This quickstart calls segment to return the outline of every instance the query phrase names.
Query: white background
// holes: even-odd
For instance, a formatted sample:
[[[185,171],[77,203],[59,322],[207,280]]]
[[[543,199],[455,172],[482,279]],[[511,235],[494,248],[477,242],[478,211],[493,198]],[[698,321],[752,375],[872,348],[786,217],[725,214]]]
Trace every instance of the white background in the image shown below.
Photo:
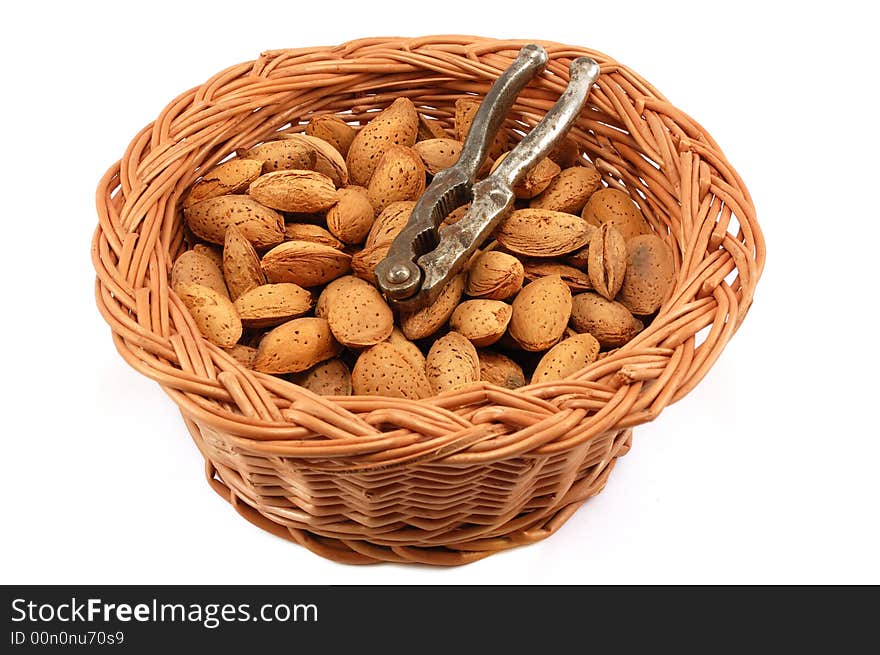
[[[2,100],[2,299],[3,370],[0,583],[531,583],[880,582],[878,515],[880,450],[877,341],[878,203],[877,37],[865,3],[778,3],[574,2],[488,4],[445,0],[441,3],[322,2],[198,3],[18,3],[4,16]],[[620,461],[607,487],[549,540],[455,569],[387,565],[356,567],[333,563],[249,525],[206,486],[201,459],[171,401],[152,383],[123,364],[94,305],[89,246],[96,219],[92,198],[98,179],[140,128],[152,120],[170,99],[229,65],[254,58],[264,49],[332,44],[360,36],[465,32],[500,37],[540,38],[593,47],[636,69],[711,132],[750,187],[768,243],[768,262],[751,314],[708,376],[691,395],[636,432],[633,450]]]

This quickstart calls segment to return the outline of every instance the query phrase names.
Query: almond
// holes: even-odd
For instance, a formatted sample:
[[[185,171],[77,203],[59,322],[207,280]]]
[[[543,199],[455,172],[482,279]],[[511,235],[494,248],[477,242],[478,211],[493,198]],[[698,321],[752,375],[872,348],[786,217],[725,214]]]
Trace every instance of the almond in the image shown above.
[[[463,387],[480,379],[480,367],[478,355],[474,346],[469,340],[453,330],[434,342],[429,350],[426,360],[426,374],[435,394]]]
[[[352,270],[357,277],[367,281],[374,285],[379,284],[375,274],[375,268],[387,255],[390,249],[390,242],[384,244],[365,248],[359,251],[352,256],[351,265]]]
[[[232,300],[237,299],[240,295],[253,288],[264,284],[266,280],[261,267],[259,258],[253,246],[235,226],[231,226],[227,229],[224,242],[223,257],[223,268]]]
[[[412,149],[420,156],[428,173],[435,175],[440,171],[453,166],[458,160],[463,144],[455,139],[445,138],[433,138],[416,143]]]
[[[650,233],[650,228],[633,200],[623,191],[613,188],[605,188],[594,193],[587,202],[582,213],[583,218],[591,224],[597,227],[606,222],[611,222],[614,227],[620,231],[626,241],[640,235]]]
[[[448,138],[448,134],[442,125],[438,120],[428,118],[423,114],[419,113],[418,119],[419,119],[418,127],[417,142],[433,139],[444,138]]]
[[[627,259],[626,243],[621,233],[609,222],[601,225],[595,232],[590,242],[589,249],[588,270],[590,279],[596,291],[609,300],[613,300],[617,294],[623,282],[626,269]]]
[[[316,394],[324,396],[349,396],[352,392],[352,385],[351,374],[347,366],[342,360],[335,358],[320,363],[305,371],[290,376],[290,381]]]
[[[512,252],[533,257],[552,257],[564,255],[577,250],[587,244],[593,231],[585,220],[575,215],[561,212],[532,208],[516,210],[500,224],[495,233],[495,237],[501,245]]]
[[[583,333],[563,340],[548,351],[540,361],[532,377],[531,382],[536,383],[560,380],[571,376],[595,361],[598,357],[600,346],[599,342],[589,333]]]
[[[223,245],[226,231],[230,225],[236,226],[247,240],[256,248],[261,249],[273,246],[281,242],[283,238],[284,221],[282,215],[275,211],[266,207],[253,198],[245,195],[228,195],[208,199],[191,206],[184,211],[187,224],[195,235],[209,242]]]
[[[264,255],[262,261],[262,268],[269,282],[290,282],[305,287],[311,287],[327,283],[349,272],[351,265],[351,256],[332,247],[307,241],[288,241],[277,246]]]
[[[310,170],[315,166],[316,155],[314,150],[301,142],[279,139],[280,140],[269,141],[244,151],[244,158],[260,161],[262,165],[262,172],[269,172],[292,169],[305,170]]]
[[[345,346],[357,348],[374,345],[385,340],[391,335],[394,324],[394,317],[391,310],[377,289],[361,279],[349,276],[346,281],[344,293],[332,293],[328,295],[326,305],[326,315],[332,331],[336,339]]]
[[[407,98],[399,98],[358,131],[351,144],[346,159],[350,180],[354,184],[362,186],[367,185],[383,153],[392,145],[411,147],[416,141],[418,130],[418,114],[411,100]]]
[[[266,334],[259,343],[253,369],[261,372],[274,374],[295,373],[306,370],[320,362],[335,357],[342,349],[333,337],[327,321],[321,318],[305,317],[291,320],[275,328]]]
[[[589,333],[594,336],[603,347],[618,347],[624,345],[643,329],[643,324],[631,314],[629,310],[619,302],[611,301],[593,292],[587,292],[574,296],[572,304],[571,317],[571,325],[579,333]]]
[[[561,139],[557,141],[548,157],[555,162],[563,169],[575,166],[582,161],[580,148],[575,140],[570,135],[566,135]]]
[[[362,280],[350,275],[345,275],[334,280],[325,286],[319,295],[315,307],[315,315],[322,318],[327,318],[329,313],[330,302],[339,294],[345,295],[348,288],[356,285],[362,282]]]
[[[354,393],[358,395],[368,395],[410,399],[416,400],[428,397],[433,393],[424,370],[413,366],[402,352],[389,343],[383,342],[364,350],[359,356],[352,372],[352,384]]]
[[[426,360],[420,349],[413,342],[408,339],[399,328],[394,327],[391,334],[386,341],[391,345],[401,352],[401,353],[414,368],[424,370],[426,365]]]
[[[192,185],[183,202],[183,207],[187,208],[203,200],[229,194],[243,193],[253,181],[262,173],[262,162],[256,160],[237,158],[220,164],[203,175],[201,179]]]
[[[362,187],[350,186],[337,191],[337,202],[328,210],[326,218],[328,228],[332,234],[342,241],[348,244],[359,244],[364,242],[375,220],[375,214],[366,192]]]
[[[440,329],[449,319],[459,302],[465,285],[465,274],[459,274],[452,279],[443,289],[433,304],[413,312],[401,313],[400,320],[401,329],[408,339],[417,340],[430,336]]]
[[[251,289],[242,294],[235,300],[234,305],[245,327],[265,327],[274,326],[305,314],[310,310],[312,303],[312,295],[307,291],[294,283],[278,283],[276,284],[265,284]]]
[[[194,283],[209,287],[218,293],[228,297],[227,287],[222,272],[211,258],[192,250],[181,254],[174,263],[171,273],[171,285],[172,289],[182,284],[189,284]]]
[[[242,344],[236,344],[232,346],[224,349],[224,351],[232,357],[242,366],[249,369],[253,368],[253,364],[256,356],[257,348]]]
[[[555,261],[539,259],[530,259],[523,262],[526,279],[533,281],[548,276],[555,275],[560,277],[573,292],[578,292],[593,289],[590,277],[583,270]]]
[[[465,141],[475,116],[481,104],[481,100],[476,98],[462,98],[455,101],[454,126],[454,137],[461,142]],[[509,138],[504,130],[499,130],[496,134],[488,149],[488,159],[494,160],[498,158],[502,153],[508,149],[509,142]]]
[[[570,318],[572,306],[572,295],[570,289],[559,276],[547,276],[526,285],[513,301],[512,308],[513,312],[509,326],[509,334],[525,351],[541,351],[550,348],[561,339]]]
[[[313,117],[306,126],[305,133],[323,140],[327,142],[337,149],[341,155],[345,157],[356,134],[355,129],[339,117],[331,114],[327,114]]]
[[[220,249],[212,245],[197,243],[192,248],[193,251],[205,256],[212,260],[217,267],[222,271],[223,264],[222,263],[222,253]]]
[[[284,231],[285,240],[294,241],[306,241],[316,243],[334,248],[340,250],[344,249],[344,244],[327,230],[317,225],[306,223],[286,223]]]
[[[656,234],[636,236],[626,242],[626,272],[619,292],[619,301],[634,314],[645,315],[654,313],[660,306],[673,286],[675,274],[673,254],[669,246]]]
[[[296,141],[313,150],[315,154],[315,162],[311,169],[330,178],[336,187],[345,186],[348,182],[348,173],[344,158],[334,146],[326,141],[316,137],[305,134],[292,133],[283,135],[285,139]]]
[[[555,177],[541,194],[531,200],[530,207],[534,208],[578,214],[589,199],[601,186],[601,174],[592,166],[573,166],[563,170]]]
[[[525,378],[522,368],[510,358],[502,354],[481,349],[478,353],[480,365],[480,379],[507,389],[515,389],[525,385]]]
[[[248,190],[249,195],[267,207],[288,212],[318,212],[326,210],[336,202],[337,194],[331,178],[315,171],[301,170],[283,170],[269,173],[261,176],[251,184]]]
[[[523,264],[511,254],[495,251],[488,251],[479,255],[472,263],[468,275],[466,292],[469,296],[494,300],[502,300],[517,294],[522,287],[524,276]]]
[[[412,210],[416,203],[412,201],[402,201],[389,204],[383,211],[379,213],[369,232],[365,242],[365,247],[368,248],[379,245],[389,245],[404,228],[409,220]]]
[[[544,191],[557,175],[559,175],[561,170],[558,164],[548,158],[544,158],[535,165],[513,189],[517,198],[522,199],[529,199],[534,197]],[[491,168],[493,173],[509,153],[506,152],[497,158]]]
[[[174,290],[189,311],[202,335],[212,343],[221,347],[231,347],[239,340],[242,334],[242,324],[232,303],[227,296],[201,284],[189,283],[181,283]]]
[[[475,346],[484,347],[495,343],[502,337],[506,330],[512,314],[512,306],[500,301],[479,299],[466,301],[457,306],[450,318],[450,325],[451,329],[461,334],[471,341]]]
[[[418,154],[411,148],[403,146],[390,146],[383,155],[376,166],[367,188],[369,200],[376,212],[382,212],[389,204],[399,201],[415,200],[425,191],[426,175],[424,164]]]

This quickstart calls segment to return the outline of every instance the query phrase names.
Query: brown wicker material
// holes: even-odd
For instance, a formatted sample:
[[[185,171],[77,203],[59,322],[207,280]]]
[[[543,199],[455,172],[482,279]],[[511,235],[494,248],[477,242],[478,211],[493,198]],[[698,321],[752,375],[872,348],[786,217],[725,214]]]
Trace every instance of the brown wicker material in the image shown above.
[[[548,74],[521,94],[508,128],[529,129],[555,101],[566,84],[570,59],[588,54],[600,63],[602,73],[572,134],[611,185],[630,191],[651,225],[673,247],[678,280],[655,320],[634,340],[565,381],[533,385],[513,392],[485,383],[422,401],[367,397],[321,398],[281,379],[242,368],[231,357],[202,338],[187,311],[167,284],[172,261],[187,245],[178,200],[203,169],[282,130],[300,131],[312,113],[340,112],[361,123],[402,94],[450,128],[455,99],[471,93],[483,94],[525,43],[463,36],[365,39],[333,47],[272,51],[222,72],[172,101],[154,122],[142,130],[101,180],[96,195],[100,223],[93,241],[97,305],[112,329],[117,351],[134,368],[158,382],[179,407],[190,432],[205,459],[208,482],[249,521],[331,559],[352,563],[387,561],[449,565],[471,562],[503,549],[540,540],[555,532],[584,501],[602,490],[615,463],[630,448],[632,427],[656,418],[665,406],[685,396],[705,375],[747,313],[764,262],[765,248],[749,193],[712,138],[636,73],[593,50],[539,41],[551,55]]]

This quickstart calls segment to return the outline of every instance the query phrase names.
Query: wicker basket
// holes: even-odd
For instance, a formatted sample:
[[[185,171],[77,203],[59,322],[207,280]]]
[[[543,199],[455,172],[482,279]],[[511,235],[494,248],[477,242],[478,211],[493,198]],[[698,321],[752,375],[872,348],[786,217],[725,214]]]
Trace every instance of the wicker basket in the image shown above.
[[[565,87],[570,59],[587,54],[600,62],[602,73],[572,134],[611,185],[627,190],[639,203],[651,226],[673,247],[678,282],[657,316],[633,341],[565,381],[533,385],[513,392],[486,383],[423,401],[367,397],[321,398],[281,379],[247,370],[202,338],[185,308],[168,287],[170,265],[187,244],[177,200],[200,171],[280,130],[299,131],[312,113],[342,112],[349,121],[364,121],[401,94],[449,128],[456,98],[485,92],[525,42],[461,36],[435,37],[364,39],[335,47],[272,51],[222,72],[179,97],[133,139],[122,159],[105,174],[97,190],[99,224],[93,242],[97,303],[120,354],[134,368],[158,382],[177,404],[205,461],[208,483],[250,522],[332,559],[350,563],[389,561],[452,565],[474,561],[500,550],[541,540],[556,531],[584,501],[602,490],[615,463],[630,448],[632,427],[656,418],[664,407],[686,395],[705,375],[747,313],[764,261],[764,245],[749,193],[710,135],[635,73],[599,52],[541,41],[551,56],[548,73],[522,93],[507,128],[530,128]]]

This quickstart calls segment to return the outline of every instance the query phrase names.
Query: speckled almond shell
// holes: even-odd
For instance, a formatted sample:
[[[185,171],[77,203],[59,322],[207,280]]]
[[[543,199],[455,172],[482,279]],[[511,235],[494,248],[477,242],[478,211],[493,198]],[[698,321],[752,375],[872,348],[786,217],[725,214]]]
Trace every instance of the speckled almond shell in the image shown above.
[[[521,367],[514,361],[505,355],[489,350],[479,350],[478,354],[480,365],[480,380],[488,382],[509,389],[515,389],[525,385],[525,376]]]
[[[356,276],[377,286],[378,282],[375,273],[375,268],[386,256],[390,249],[391,241],[384,244],[366,247],[353,255],[351,263],[352,270]]]
[[[351,186],[337,190],[337,202],[327,212],[326,219],[328,230],[341,241],[350,245],[363,243],[367,236],[375,220],[375,212],[363,187]]]
[[[633,200],[625,192],[615,188],[604,188],[594,193],[589,199],[583,209],[582,216],[588,222],[597,227],[606,222],[610,222],[617,228],[627,241],[637,236],[650,233],[650,228]]]
[[[305,134],[319,138],[331,144],[345,158],[356,134],[356,130],[339,117],[331,114],[324,114],[311,119],[305,129]]]
[[[262,161],[240,158],[236,158],[220,164],[209,171],[191,187],[183,202],[183,208],[189,207],[203,200],[224,195],[244,192],[253,181],[259,177],[262,171]]]
[[[383,342],[364,350],[359,356],[352,372],[353,394],[412,399],[428,398],[433,393],[424,369],[413,367],[403,353],[389,343]]]
[[[390,244],[399,233],[406,226],[415,205],[415,201],[398,201],[390,204],[381,212],[377,216],[369,232],[364,245],[368,248],[373,246]]]
[[[509,326],[509,335],[525,350],[535,352],[545,350],[553,346],[561,339],[570,318],[572,306],[572,293],[560,276],[548,276],[527,284],[512,302],[513,313]]]
[[[277,246],[264,255],[262,261],[262,267],[268,282],[291,282],[304,287],[312,287],[327,283],[349,272],[351,265],[351,256],[332,247],[307,241],[288,241]]]
[[[322,173],[306,170],[281,170],[262,175],[250,185],[248,191],[249,195],[265,206],[281,211],[302,213],[319,212],[329,209],[337,200],[336,189],[331,179]]]
[[[334,338],[326,320],[314,317],[303,317],[288,321],[268,332],[260,342],[254,362],[254,369],[261,372],[274,374],[295,373],[306,370],[320,362],[334,357],[341,352],[342,347]]]
[[[248,370],[252,368],[256,356],[257,348],[243,344],[236,344],[223,350]]]
[[[346,185],[349,180],[347,168],[344,158],[333,145],[322,139],[307,134],[293,133],[284,135],[284,139],[296,141],[313,150],[315,154],[315,162],[311,169],[325,175],[330,178],[337,188]]]
[[[436,393],[457,389],[480,380],[480,368],[478,354],[473,344],[467,338],[455,331],[451,331],[433,343],[426,358],[426,373],[432,389]]]
[[[614,300],[623,283],[627,265],[627,249],[624,237],[610,222],[606,222],[596,229],[588,248],[588,267],[589,277],[595,290],[608,300]]]
[[[555,162],[563,169],[574,166],[582,161],[581,152],[577,142],[569,135],[565,135],[555,144],[548,157]]]
[[[410,364],[415,368],[424,370],[426,363],[425,357],[417,345],[408,339],[399,328],[395,326],[390,336],[388,337],[387,342],[400,351]]]
[[[380,213],[389,205],[394,202],[405,201],[414,201],[420,197],[425,190],[426,184],[426,170],[421,158],[412,148],[404,146],[390,146],[379,160],[367,187],[369,200],[376,212]]]
[[[525,278],[532,281],[551,275],[558,275],[574,293],[592,289],[591,279],[585,271],[572,266],[551,260],[537,259],[526,259],[523,263]]]
[[[362,186],[367,185],[383,153],[392,145],[398,145],[410,147],[415,144],[418,132],[418,114],[412,101],[407,98],[398,98],[389,106],[358,131],[349,149],[346,160],[351,183]]]
[[[260,285],[249,290],[242,294],[235,300],[234,305],[245,327],[265,327],[274,326],[305,314],[312,308],[312,294],[296,284],[290,283],[277,283]]]
[[[320,244],[341,250],[346,246],[343,243],[327,230],[319,226],[308,223],[286,223],[284,232],[286,241],[307,241]]]
[[[429,306],[412,313],[400,313],[400,326],[407,339],[416,340],[430,336],[439,330],[449,319],[460,300],[465,284],[465,275],[462,273],[453,278],[444,288],[435,302]]]
[[[235,226],[231,226],[226,232],[222,256],[223,270],[230,296],[234,300],[247,291],[265,283],[266,279],[261,267],[260,259],[253,246]]]
[[[493,300],[504,300],[518,293],[522,286],[524,279],[524,270],[522,262],[512,255],[498,251],[488,251],[479,255],[472,263],[468,273],[466,291],[468,296]]]
[[[325,286],[319,295],[315,307],[315,315],[322,318],[328,318],[330,303],[337,293],[345,293],[350,286],[354,286],[363,281],[351,275],[345,275],[334,280]]]
[[[180,285],[194,283],[209,287],[218,293],[225,296],[229,295],[222,271],[211,258],[192,250],[182,253],[176,260],[172,268],[170,280],[172,289]]]
[[[199,284],[189,283],[178,285],[174,290],[189,311],[201,334],[212,343],[221,347],[231,347],[240,339],[243,330],[242,324],[232,303],[227,296],[219,293],[213,289]]]
[[[204,240],[220,245],[224,243],[226,229],[234,224],[255,248],[262,249],[271,247],[281,242],[284,236],[284,221],[281,214],[261,204],[252,197],[245,195],[227,195],[205,200],[188,208],[184,211],[187,224],[194,234]]]
[[[575,251],[587,244],[592,232],[585,220],[576,215],[542,209],[517,209],[495,230],[495,237],[499,243],[511,252],[532,257],[558,257]]]
[[[493,300],[476,299],[466,301],[457,306],[450,318],[450,327],[471,341],[475,346],[482,347],[488,346],[498,341],[504,334],[510,321],[512,310],[511,306],[505,302]]]
[[[430,119],[420,112],[418,116],[419,121],[418,126],[417,142],[433,139],[442,138],[447,138],[450,136],[439,121]]]
[[[578,165],[563,169],[550,183],[542,193],[531,200],[530,207],[577,214],[581,211],[591,195],[601,187],[601,174],[592,166],[582,166]]]
[[[462,142],[448,138],[433,138],[417,142],[412,149],[420,156],[428,173],[434,175],[440,171],[452,166],[458,161],[462,148]]]
[[[564,339],[548,351],[539,362],[532,376],[531,383],[536,383],[560,380],[568,377],[592,363],[596,361],[600,350],[600,343],[590,333],[584,333]]]
[[[264,173],[282,170],[294,169],[309,170],[314,168],[316,157],[315,150],[300,142],[283,139],[279,139],[258,145],[244,152],[243,158],[256,160],[262,162],[262,169]]]
[[[625,306],[634,314],[645,315],[651,314],[658,310],[673,285],[675,273],[673,253],[668,245],[658,236],[652,234],[638,236],[626,242],[627,255],[626,272],[618,297],[619,302]]]
[[[320,363],[303,372],[293,374],[289,377],[290,381],[303,387],[316,394],[324,396],[349,396],[352,392],[352,386],[351,373],[347,365],[341,359],[335,358]]]
[[[378,290],[369,283],[358,278],[351,277],[345,286],[344,293],[337,292],[327,295],[326,316],[335,337],[343,345],[356,348],[374,345],[389,338],[394,326],[394,315]]]
[[[222,250],[216,246],[202,243],[197,243],[192,248],[193,251],[207,257],[212,260],[218,268],[222,271],[223,264],[222,263]]]
[[[643,325],[625,306],[618,302],[608,300],[594,292],[587,292],[574,296],[571,311],[571,326],[579,333],[591,333],[603,347],[617,347],[625,344],[643,329]]]
[[[560,173],[561,167],[549,158],[544,158],[537,163],[513,189],[516,197],[520,199],[529,199],[534,197],[543,192]],[[493,173],[510,152],[504,152],[495,161],[490,169]]]
[[[464,143],[472,123],[481,103],[481,99],[461,98],[455,101],[454,112],[454,138]],[[488,159],[493,161],[509,148],[509,138],[504,130],[498,130],[488,150]]]

